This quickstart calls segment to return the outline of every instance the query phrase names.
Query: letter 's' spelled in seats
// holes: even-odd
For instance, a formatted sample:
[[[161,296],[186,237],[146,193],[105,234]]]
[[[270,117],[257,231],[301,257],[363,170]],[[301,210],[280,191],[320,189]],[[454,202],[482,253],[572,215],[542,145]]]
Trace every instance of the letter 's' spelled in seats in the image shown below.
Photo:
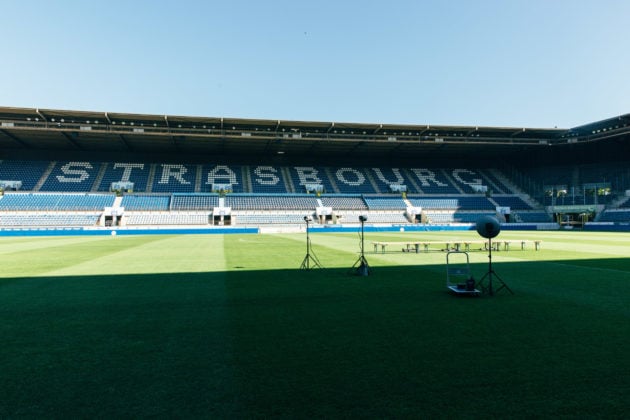
[[[289,192],[287,189],[286,183],[282,168],[278,167],[261,165],[261,166],[250,167],[251,189],[252,193],[279,194],[285,194]]]
[[[60,192],[88,192],[92,190],[92,187],[100,167],[99,163],[84,161],[69,161],[67,162],[57,162],[41,188],[41,191]]]

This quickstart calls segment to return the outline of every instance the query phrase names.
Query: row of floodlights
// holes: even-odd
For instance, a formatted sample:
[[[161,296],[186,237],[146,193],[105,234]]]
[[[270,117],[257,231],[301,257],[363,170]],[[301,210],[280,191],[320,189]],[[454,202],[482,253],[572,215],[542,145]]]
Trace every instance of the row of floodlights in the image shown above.
[[[591,134],[597,134],[615,130],[625,127],[627,127],[627,123],[622,125],[618,125],[606,127],[598,129],[595,129],[591,130]],[[579,137],[580,133],[579,132],[569,131],[568,133],[564,134],[560,137],[565,138]]]
[[[620,127],[621,126],[617,125],[613,127],[611,126],[612,127],[601,128],[603,129],[592,130],[592,134],[595,134],[608,131],[611,131],[615,129],[619,129]],[[623,127],[626,127],[627,125],[628,124],[623,124]]]
[[[598,129],[595,129],[591,130],[591,134],[597,134],[615,130],[625,127],[627,127],[627,123],[622,125],[618,125],[606,127]],[[580,136],[580,133],[570,131],[572,132],[567,133],[562,136],[563,138],[572,137],[576,137]]]
[[[439,136],[456,137],[481,137],[478,133],[466,135],[463,133],[439,133],[435,132],[426,134],[425,137],[435,137]],[[390,132],[384,131],[382,135],[407,136],[420,136],[420,132]],[[341,130],[333,130],[333,134],[349,134],[354,135],[356,131],[350,130],[351,131]],[[92,121],[87,119],[84,123],[98,125],[100,121],[96,120]],[[216,126],[209,126],[203,125],[201,129],[216,129]],[[27,121],[34,121],[39,122],[39,118],[32,119],[28,116]],[[61,118],[58,123],[66,123],[65,119]],[[121,121],[119,125],[127,125],[126,121]],[[362,131],[361,135],[368,135],[368,131]],[[135,122],[129,122],[129,126],[135,126]],[[237,130],[237,126],[232,126],[231,130]],[[51,118],[51,122],[57,122],[55,118]],[[152,123],[153,127],[157,127],[158,123]],[[177,128],[183,128],[181,124],[177,124]],[[284,132],[288,130],[282,127],[281,131]],[[291,131],[297,132],[299,130],[292,128]],[[112,121],[111,124],[116,125],[117,121]],[[140,127],[144,127],[144,123],[139,123]],[[259,127],[255,127],[253,131],[258,131]],[[267,128],[266,131],[270,132],[272,128]],[[314,133],[319,133],[319,130],[313,130]],[[192,128],[197,129],[197,125],[193,125]],[[70,123],[76,123],[73,119]]]
[[[573,137],[578,137],[580,134],[577,132],[570,132],[566,134],[564,134],[561,136],[562,138]]]
[[[428,133],[427,136],[434,136],[465,137],[465,133],[439,133]],[[411,132],[413,131],[406,132],[390,132],[389,135],[412,136],[420,136],[420,132]],[[345,130],[333,130],[333,134],[349,134],[353,135],[358,133],[352,130],[347,131]],[[100,121],[96,120],[92,121],[87,119],[84,123],[98,125]],[[201,129],[216,129],[216,126],[209,126],[203,125]],[[28,116],[27,121],[34,121],[38,122],[41,120],[37,117],[33,119]],[[479,137],[479,134],[474,134],[472,135],[468,135],[468,137]],[[127,125],[127,122],[123,121],[118,123],[121,125]],[[292,128],[288,130],[295,132],[299,131],[298,129]],[[361,135],[368,135],[368,131],[362,131]],[[66,121],[62,117],[58,122],[65,123]],[[135,126],[135,122],[129,122],[129,126]],[[237,130],[237,126],[232,126],[230,130]],[[56,118],[51,118],[50,122],[56,122]],[[319,130],[313,130],[310,132],[318,133],[321,131]],[[382,135],[388,135],[388,131],[383,131]],[[153,127],[157,127],[158,123],[152,123]],[[181,124],[177,124],[177,128],[183,128]],[[111,124],[116,125],[117,121],[112,121]],[[144,127],[144,123],[139,123],[140,127]],[[258,131],[259,127],[254,127],[254,131]],[[267,128],[266,131],[271,132],[272,128]],[[281,131],[286,132],[287,128],[282,128]],[[197,125],[193,125],[192,128],[197,129]],[[70,123],[75,123],[75,120],[71,120]]]
[[[100,121],[96,120],[92,121],[87,119],[85,122],[87,124],[93,124],[98,125]],[[58,121],[54,118],[51,118],[51,122],[65,123],[66,122],[63,118]],[[33,121],[38,122],[41,120],[38,118],[32,118],[28,117],[26,121]],[[137,124],[134,122],[129,122],[129,126],[134,126]],[[123,121],[118,124],[123,125],[127,125],[127,122]],[[116,121],[112,121],[111,124],[116,126],[117,122]],[[153,127],[157,127],[159,125],[156,123],[152,123]],[[143,127],[146,125],[143,123],[139,123],[139,126]],[[203,130],[209,128],[205,125],[202,126]],[[77,122],[74,120],[68,121],[73,124]],[[176,127],[182,128],[181,123]],[[193,130],[197,128],[197,126],[192,126]],[[211,126],[210,129],[215,129],[215,126]],[[235,129],[235,127],[232,128]]]
[[[460,137],[464,137],[465,133],[428,133],[427,136],[437,136]],[[596,134],[621,128],[617,125],[610,127],[592,130],[592,134]],[[389,135],[412,136],[420,136],[420,132],[403,132],[398,133],[396,132],[389,133]],[[355,134],[355,132],[351,130],[347,133],[346,130],[333,130],[333,134]],[[563,137],[575,137],[579,136],[579,133],[575,132],[571,132],[562,136]],[[99,124],[98,120],[91,121],[87,119],[86,124]],[[39,122],[40,119],[37,117],[33,119],[27,116],[27,121],[34,121]],[[202,129],[216,129],[216,126],[207,127],[206,125],[202,125]],[[466,136],[468,137],[480,137],[480,134],[476,133],[474,134]],[[66,123],[63,118],[58,121],[61,123]],[[126,125],[126,121],[121,121],[120,125]],[[237,130],[237,126],[232,126],[231,130]],[[368,135],[367,131],[362,131],[361,134]],[[157,127],[158,123],[152,123],[153,127]],[[176,128],[182,128],[182,124],[178,124]],[[384,131],[382,135],[388,135],[388,131]],[[56,122],[55,118],[51,118],[51,122]],[[135,122],[130,122],[129,125],[134,126]],[[254,131],[259,131],[258,127],[254,127]],[[285,132],[287,128],[282,128],[281,132]],[[291,131],[299,131],[298,129],[292,128]],[[112,125],[116,125],[116,121],[112,121]],[[140,126],[144,127],[144,123],[139,123]],[[319,130],[312,130],[316,133],[319,133]],[[192,128],[196,129],[197,125],[193,125]],[[271,131],[271,128],[267,128],[266,131]],[[70,123],[76,123],[73,119]],[[623,128],[627,126],[627,124],[623,124]]]

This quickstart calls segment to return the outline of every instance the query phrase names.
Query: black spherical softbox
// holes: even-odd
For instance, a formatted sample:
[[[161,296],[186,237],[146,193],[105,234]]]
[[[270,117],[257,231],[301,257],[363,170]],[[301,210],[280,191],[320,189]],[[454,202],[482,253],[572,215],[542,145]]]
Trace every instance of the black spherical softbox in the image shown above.
[[[497,236],[500,232],[501,228],[498,219],[492,216],[484,216],[477,220],[476,225],[476,229],[479,235],[485,238],[493,238]]]

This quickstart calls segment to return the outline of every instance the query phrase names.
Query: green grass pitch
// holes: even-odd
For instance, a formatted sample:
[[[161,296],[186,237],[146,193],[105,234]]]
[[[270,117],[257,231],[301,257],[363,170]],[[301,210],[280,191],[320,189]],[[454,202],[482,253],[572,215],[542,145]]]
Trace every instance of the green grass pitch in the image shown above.
[[[479,239],[475,232],[366,233],[366,257],[373,271],[366,277],[352,275],[350,268],[358,257],[358,234],[311,234],[313,248],[324,269],[298,270],[306,252],[304,234],[0,238],[0,418],[46,418],[189,417],[218,418],[289,417],[432,418],[583,417],[622,418],[630,409],[630,234],[571,232],[503,232],[498,239],[517,238],[542,239],[542,248],[493,252],[493,268],[514,292],[464,299],[446,293],[445,252],[403,253],[397,248],[383,254],[372,252],[371,241],[439,240],[469,237]],[[477,280],[488,270],[488,254],[478,249],[470,252],[472,272]]]

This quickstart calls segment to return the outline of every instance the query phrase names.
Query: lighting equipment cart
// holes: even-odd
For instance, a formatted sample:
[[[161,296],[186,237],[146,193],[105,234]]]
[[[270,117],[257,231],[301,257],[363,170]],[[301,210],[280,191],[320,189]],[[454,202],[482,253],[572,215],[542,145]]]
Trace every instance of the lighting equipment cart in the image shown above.
[[[447,289],[451,292],[457,295],[468,296],[478,296],[482,293],[475,287],[475,283],[470,269],[469,256],[467,252],[459,251],[449,251],[446,256],[446,269],[447,273],[446,282]]]

